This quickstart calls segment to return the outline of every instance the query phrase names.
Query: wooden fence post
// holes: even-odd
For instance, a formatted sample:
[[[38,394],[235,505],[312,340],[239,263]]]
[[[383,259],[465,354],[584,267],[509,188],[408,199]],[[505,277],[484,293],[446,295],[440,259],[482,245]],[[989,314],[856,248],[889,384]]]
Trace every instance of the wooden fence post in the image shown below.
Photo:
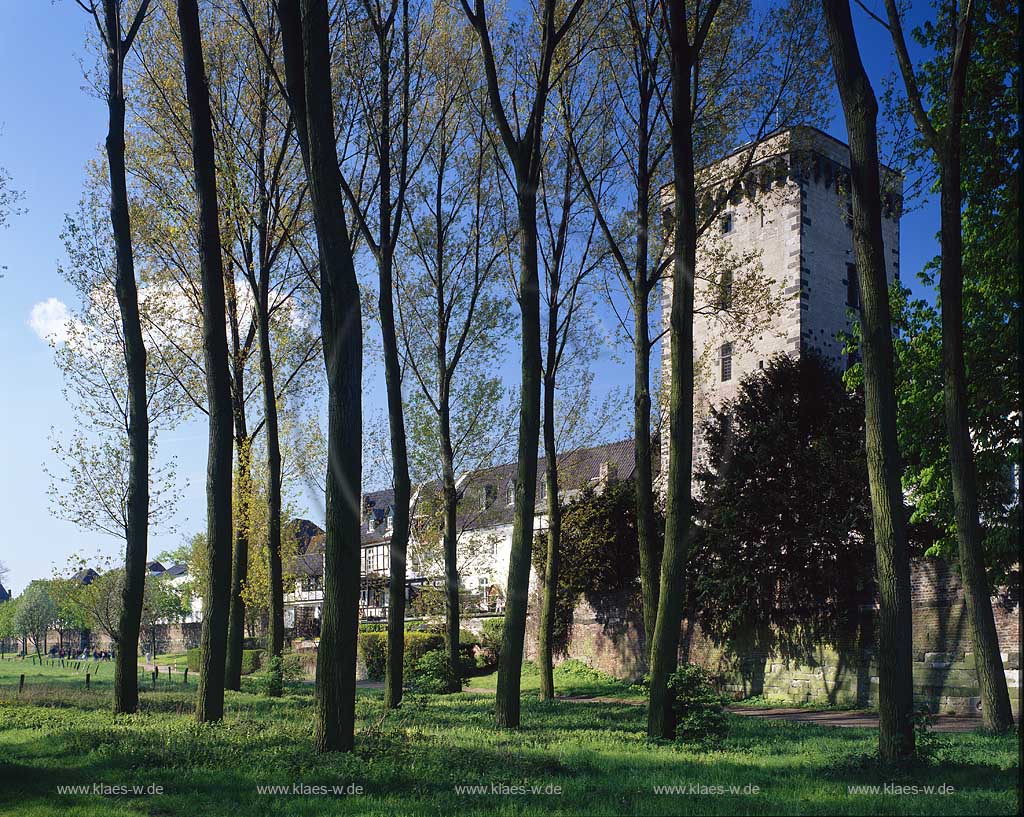
[[[87,690],[91,689],[90,688],[90,673],[86,671],[85,680],[85,685]]]
[[[184,678],[183,682],[186,686],[188,683],[187,677],[188,675],[188,668],[187,665],[184,671]]]
[[[23,691],[25,680],[25,675],[21,673],[20,677],[19,686],[19,694]]]

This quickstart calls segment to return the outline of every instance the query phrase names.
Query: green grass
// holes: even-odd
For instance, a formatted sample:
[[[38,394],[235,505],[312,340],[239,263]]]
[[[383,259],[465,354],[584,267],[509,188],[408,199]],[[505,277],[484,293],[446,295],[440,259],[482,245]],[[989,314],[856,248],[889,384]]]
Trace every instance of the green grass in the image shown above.
[[[644,694],[639,688],[617,680],[599,671],[590,668],[578,661],[570,660],[556,666],[554,672],[556,695],[560,697],[602,697],[639,701],[644,699]],[[526,661],[524,665],[521,681],[522,693],[537,693],[539,689],[539,672],[534,662]],[[492,692],[496,689],[497,673],[470,678],[466,688],[469,691],[483,691]]]
[[[171,653],[167,654],[157,654],[152,662],[154,664],[164,671],[167,666],[173,667],[175,671],[183,671],[187,665],[187,653]],[[140,666],[146,662],[144,656],[140,656],[139,661]]]
[[[47,667],[32,672],[19,661],[0,661],[0,814],[24,817],[134,815],[230,815],[234,817],[339,815],[756,814],[1016,814],[1018,757],[1016,737],[993,738],[974,733],[929,736],[928,758],[898,771],[883,769],[872,758],[877,737],[872,730],[842,729],[730,716],[730,736],[710,747],[652,744],[644,738],[645,709],[630,704],[553,702],[541,704],[532,693],[524,695],[521,730],[498,732],[492,727],[492,700],[483,694],[410,697],[399,713],[384,714],[377,690],[361,690],[357,703],[358,733],[355,753],[318,756],[311,751],[313,702],[310,688],[294,684],[282,699],[269,700],[246,691],[228,694],[226,716],[221,724],[200,726],[192,720],[194,685],[160,683],[155,691],[143,685],[139,716],[110,715],[112,671],[86,693],[81,674]],[[261,795],[257,786],[304,784],[312,786],[362,786],[362,795]],[[954,786],[955,793],[944,795],[849,794],[848,785]],[[561,794],[457,794],[455,786],[524,784],[560,788]],[[160,795],[57,794],[57,786],[161,786]],[[655,785],[739,786],[739,793],[655,795]],[[26,671],[26,693],[17,694],[17,676]],[[760,787],[758,794],[742,794],[747,785]]]

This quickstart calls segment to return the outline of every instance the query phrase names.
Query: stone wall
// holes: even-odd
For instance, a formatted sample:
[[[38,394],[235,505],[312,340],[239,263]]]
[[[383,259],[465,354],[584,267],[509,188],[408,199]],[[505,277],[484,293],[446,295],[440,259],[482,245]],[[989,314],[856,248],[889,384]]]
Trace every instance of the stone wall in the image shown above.
[[[771,655],[753,645],[716,646],[694,622],[684,621],[679,658],[703,665],[719,676],[722,689],[738,698],[756,695],[802,703],[809,702],[847,706],[871,706],[877,702],[878,677],[874,651],[874,609],[863,610],[860,623],[844,643],[819,645],[805,655],[792,659]],[[980,700],[960,581],[955,567],[939,559],[916,560],[912,566],[913,624],[913,675],[916,702],[936,713],[977,714]],[[609,616],[608,609],[636,609],[635,599],[598,599],[596,605],[582,600],[575,612],[570,642],[565,658],[575,658],[618,678],[637,679],[646,672],[641,623],[638,615]],[[992,598],[992,602],[1013,709],[1020,712],[1020,601],[1005,588]],[[531,613],[527,647],[528,659],[536,655],[536,617]]]

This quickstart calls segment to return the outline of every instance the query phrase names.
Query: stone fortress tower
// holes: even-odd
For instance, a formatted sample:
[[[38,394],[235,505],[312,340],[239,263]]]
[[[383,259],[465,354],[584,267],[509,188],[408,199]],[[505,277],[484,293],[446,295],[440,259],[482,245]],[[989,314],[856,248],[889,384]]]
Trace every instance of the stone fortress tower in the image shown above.
[[[850,332],[850,312],[859,306],[849,207],[849,148],[818,129],[802,126],[777,131],[756,147],[752,160],[749,147],[742,147],[699,173],[698,187],[708,208],[749,159],[750,165],[735,196],[722,207],[720,214],[707,228],[698,249],[694,328],[695,384],[695,455],[700,451],[700,425],[709,408],[736,396],[741,379],[778,353],[796,356],[813,349],[841,370],[849,365],[839,334]],[[762,319],[755,332],[743,330],[755,318],[729,314],[735,291],[744,286],[742,266],[730,272],[730,264],[722,264],[722,248],[738,257],[755,258],[760,284],[772,290],[767,298],[780,308]],[[890,190],[884,203],[883,232],[888,281],[899,277],[899,215],[902,191],[902,177],[889,171],[882,185]],[[663,324],[667,328],[672,296],[672,281],[666,278],[663,302]],[[668,374],[671,349],[666,335],[662,344],[662,372]],[[663,446],[662,474],[667,473],[667,446]],[[672,207],[670,190],[665,207]]]

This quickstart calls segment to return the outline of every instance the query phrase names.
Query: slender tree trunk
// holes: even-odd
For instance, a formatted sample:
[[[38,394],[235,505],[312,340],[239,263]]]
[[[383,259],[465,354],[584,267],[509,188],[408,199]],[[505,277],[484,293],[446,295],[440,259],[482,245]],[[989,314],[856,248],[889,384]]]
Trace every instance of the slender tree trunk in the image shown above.
[[[264,413],[267,438],[267,461],[268,471],[267,494],[268,524],[268,574],[270,589],[270,606],[268,648],[271,658],[282,656],[284,643],[284,614],[281,527],[281,459],[277,403],[274,376],[269,321],[269,283],[267,275],[264,271],[259,293],[260,304],[257,313],[261,378],[263,383]],[[267,689],[270,696],[282,695],[281,677],[279,673]]]
[[[403,681],[406,562],[409,531],[411,488],[403,407],[401,366],[396,329],[393,290],[394,251],[398,236],[392,232],[400,226],[402,202],[398,202],[399,216],[393,223],[391,149],[391,75],[387,33],[382,26],[378,34],[381,106],[382,115],[379,137],[380,186],[379,205],[379,315],[381,323],[393,474],[394,510],[389,550],[388,645],[385,679],[385,707],[396,708],[401,702]],[[408,3],[403,3],[403,31],[408,31]],[[457,672],[458,634],[456,630],[456,662],[452,668]],[[399,179],[400,196],[404,196],[404,179]],[[403,119],[401,127],[406,130],[407,122]]]
[[[555,379],[549,368],[549,375],[544,380],[544,405],[543,436],[546,462],[547,524],[547,550],[538,636],[538,661],[540,668],[540,700],[549,700],[555,697],[553,674],[553,643],[560,563],[560,535],[561,511],[559,502],[557,454],[555,436],[554,409]],[[547,351],[549,362],[555,359],[558,328],[557,310],[551,309],[549,315]]]
[[[245,405],[245,361],[242,351],[237,316],[237,298],[232,274],[229,269],[225,276],[226,302],[229,320],[232,370],[231,387],[237,472],[236,499],[234,510],[235,533],[229,609],[228,640],[225,673],[225,687],[236,692],[240,689],[246,608],[242,593],[247,580],[249,539],[249,504],[251,493],[251,442],[248,432]]]
[[[119,639],[114,672],[114,712],[131,713],[138,709],[137,660],[148,548],[149,486],[149,429],[146,380],[146,354],[139,311],[125,168],[125,101],[123,83],[123,59],[128,50],[121,38],[120,4],[112,0],[103,0],[107,56],[108,82],[108,130],[106,148],[111,188],[110,214],[115,246],[115,291],[120,309],[127,380],[129,458],[125,566],[121,611],[118,626]]]
[[[645,652],[649,661],[658,608],[660,559],[655,516],[651,428],[650,350],[649,308],[651,290],[649,263],[649,226],[651,203],[650,145],[651,136],[650,109],[653,96],[653,80],[650,67],[644,62],[640,78],[640,102],[637,121],[636,208],[637,227],[635,267],[632,280],[634,316],[634,409],[635,469],[634,478]]]
[[[950,130],[940,178],[941,258],[940,285],[944,408],[948,433],[955,519],[966,611],[974,650],[975,664],[981,696],[984,729],[994,732],[1005,732],[1013,726],[1013,719],[985,569],[978,505],[975,462],[970,433],[963,339],[963,297],[961,175],[959,128],[958,124]]]
[[[177,13],[181,34],[185,80],[190,115],[194,170],[199,209],[199,240],[203,303],[203,328],[209,413],[209,452],[207,474],[207,547],[208,595],[204,609],[196,715],[198,722],[216,721],[223,717],[227,633],[230,599],[232,522],[232,411],[225,320],[225,296],[217,198],[215,160],[209,92],[204,66],[197,0],[178,0]]]
[[[650,357],[651,349],[648,321],[649,292],[635,292],[634,301],[634,409],[635,467],[634,476],[636,521],[639,554],[642,605],[646,657],[649,662],[658,606],[660,564],[653,483],[653,459],[651,429]]]
[[[228,636],[228,648],[226,660],[225,683],[227,689],[238,691],[240,686],[246,608],[242,593],[247,579],[249,542],[248,521],[248,506],[251,481],[250,448],[251,443],[246,437],[236,438],[237,474],[237,496],[233,562],[231,579]]]
[[[894,391],[892,333],[882,233],[882,210],[876,128],[877,102],[860,57],[847,0],[823,0],[836,80],[846,119],[850,148],[854,252],[859,282],[865,401],[865,436],[875,541],[877,581],[880,603],[878,626],[879,697],[879,750],[884,761],[895,762],[913,755],[914,749],[909,559],[907,550]]]
[[[282,30],[287,87],[307,171],[320,256],[321,280],[321,325],[328,384],[328,455],[324,595],[315,697],[314,746],[318,752],[353,749],[354,740],[356,647],[359,614],[360,562],[361,415],[362,347],[360,302],[342,196],[334,130],[328,38],[329,17],[325,0],[279,0],[277,8]]]
[[[673,738],[675,731],[673,700],[668,685],[669,676],[677,669],[679,640],[685,589],[685,568],[691,523],[692,447],[693,417],[693,311],[697,237],[691,104],[691,71],[694,55],[687,39],[687,26],[680,3],[669,5],[671,67],[672,151],[675,192],[674,215],[674,245],[669,337],[670,353],[669,458],[666,491],[666,524],[664,550],[661,566],[658,608],[651,647],[650,694],[648,710],[648,735],[653,738]]]
[[[520,240],[519,288],[522,329],[520,409],[514,519],[507,587],[506,610],[503,623],[495,705],[496,725],[500,728],[519,728],[521,673],[527,615],[537,472],[537,449],[539,443],[541,375],[540,319],[537,238],[537,184],[531,174],[521,173],[517,191]]]
[[[442,407],[441,428],[441,448],[444,503],[443,554],[444,559],[446,624],[445,647],[450,667],[457,676],[462,676],[459,661],[460,602],[459,595],[460,587],[457,554],[458,533],[457,528],[457,496],[450,431],[450,419],[446,396]]]

